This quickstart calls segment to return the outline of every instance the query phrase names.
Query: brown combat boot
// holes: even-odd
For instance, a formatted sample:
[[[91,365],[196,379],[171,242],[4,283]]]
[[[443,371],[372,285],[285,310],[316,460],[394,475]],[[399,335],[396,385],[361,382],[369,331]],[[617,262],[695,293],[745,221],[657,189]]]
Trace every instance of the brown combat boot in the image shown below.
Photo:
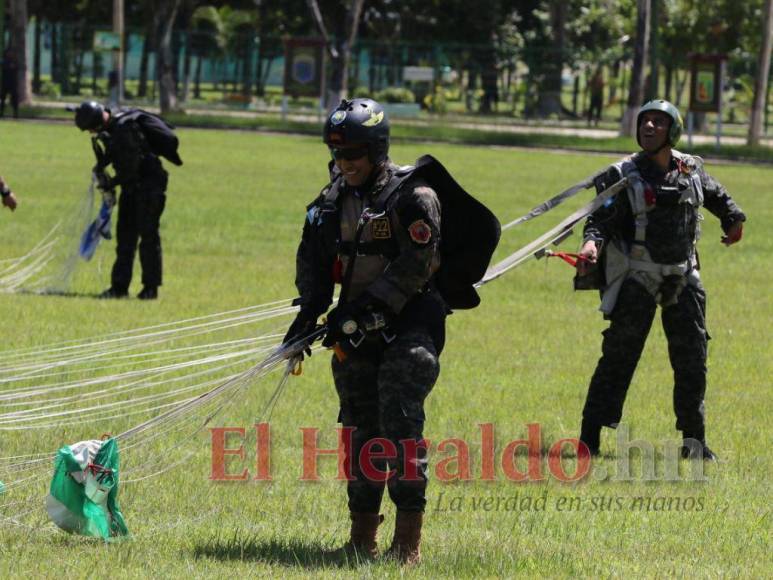
[[[378,526],[383,522],[383,515],[378,514],[355,512],[350,512],[351,522],[350,539],[344,546],[334,551],[332,555],[339,557],[344,557],[349,558],[358,557],[366,559],[374,559],[378,556],[377,537]]]
[[[397,510],[394,538],[391,545],[387,552],[387,556],[397,559],[402,565],[414,565],[419,563],[421,558],[420,550],[421,530],[423,522],[423,512],[410,512]]]

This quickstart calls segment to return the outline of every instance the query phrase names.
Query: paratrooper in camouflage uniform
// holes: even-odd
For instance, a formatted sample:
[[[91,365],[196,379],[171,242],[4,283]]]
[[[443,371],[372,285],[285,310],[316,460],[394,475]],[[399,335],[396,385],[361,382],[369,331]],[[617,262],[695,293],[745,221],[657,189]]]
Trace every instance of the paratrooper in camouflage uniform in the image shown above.
[[[301,311],[284,339],[286,343],[307,335],[331,303],[336,282],[343,283],[338,306],[328,314],[328,333],[324,344],[337,347],[331,368],[340,402],[341,425],[354,428],[348,460],[354,475],[347,488],[352,526],[347,550],[375,557],[377,528],[382,519],[379,512],[385,486],[398,511],[395,532],[390,553],[403,562],[417,562],[427,482],[426,451],[423,446],[424,401],[439,376],[438,358],[444,343],[446,305],[432,282],[440,261],[440,204],[435,191],[418,178],[410,177],[393,193],[390,186],[399,168],[388,160],[389,126],[382,107],[370,98],[345,101],[328,117],[323,136],[336,161],[331,183],[309,207],[298,252],[296,283]],[[374,478],[364,473],[359,458],[365,443],[382,437],[395,446],[397,458],[373,463],[380,471],[395,470],[388,478]],[[357,334],[347,333],[349,327],[358,327]]]
[[[722,185],[706,172],[701,159],[673,151],[682,129],[681,116],[673,105],[665,101],[650,101],[638,113],[637,140],[643,151],[611,167],[596,183],[597,190],[602,191],[623,177],[630,179],[627,194],[619,194],[589,217],[585,225],[582,255],[594,263],[604,249],[602,268],[606,271],[606,281],[602,288],[602,309],[611,324],[603,333],[602,355],[591,381],[583,413],[581,439],[593,454],[599,453],[601,426],[615,427],[621,419],[625,397],[659,304],[674,377],[673,405],[676,416],[676,427],[684,436],[683,457],[715,459],[705,440],[704,398],[706,387],[707,332],[705,318],[706,295],[699,276],[696,243],[699,236],[699,206],[703,206],[720,219],[725,236],[722,240],[727,246],[740,240],[745,216]]]

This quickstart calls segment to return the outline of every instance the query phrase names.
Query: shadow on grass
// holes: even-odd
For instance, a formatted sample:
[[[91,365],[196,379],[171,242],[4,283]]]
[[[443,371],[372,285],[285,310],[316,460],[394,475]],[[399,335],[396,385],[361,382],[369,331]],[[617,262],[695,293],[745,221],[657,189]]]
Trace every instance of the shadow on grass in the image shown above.
[[[207,558],[222,561],[252,561],[291,567],[299,567],[309,569],[338,568],[354,568],[368,564],[368,560],[333,552],[318,543],[307,543],[296,540],[280,541],[275,539],[245,538],[236,536],[229,539],[220,537],[195,544],[193,548],[193,557],[198,558]]]
[[[111,301],[124,301],[132,299],[129,295],[118,298],[106,298],[102,296],[102,292],[79,292],[71,291],[49,290],[36,291],[23,289],[16,292],[18,294],[36,296],[50,296],[68,298],[87,298]]]

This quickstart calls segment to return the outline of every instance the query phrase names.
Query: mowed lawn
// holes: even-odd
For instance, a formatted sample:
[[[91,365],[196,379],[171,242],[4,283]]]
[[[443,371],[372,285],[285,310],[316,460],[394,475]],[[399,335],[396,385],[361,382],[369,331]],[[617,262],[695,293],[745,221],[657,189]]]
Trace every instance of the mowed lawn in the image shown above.
[[[557,260],[529,262],[482,289],[482,306],[450,316],[440,378],[427,402],[426,436],[435,444],[450,437],[466,441],[470,452],[470,482],[439,481],[437,467],[456,450],[433,451],[422,563],[411,576],[769,576],[773,567],[770,548],[771,448],[771,275],[773,210],[770,203],[771,167],[709,164],[710,171],[726,186],[750,217],[741,243],[729,249],[721,245],[718,220],[706,212],[700,249],[703,279],[708,293],[709,385],[706,399],[709,443],[722,460],[705,468],[705,481],[692,481],[685,463],[676,481],[666,481],[663,450],[677,438],[672,409],[672,374],[658,317],[629,393],[624,420],[632,438],[650,441],[656,449],[655,475],[645,481],[634,452],[632,477],[621,477],[613,431],[604,434],[601,457],[582,481],[565,483],[550,475],[548,450],[557,440],[576,436],[588,382],[599,355],[602,321],[595,292],[573,293],[570,267]],[[0,576],[94,576],[137,577],[402,575],[400,568],[387,562],[349,566],[323,557],[323,552],[344,542],[349,528],[344,483],[335,480],[335,460],[321,458],[319,482],[300,481],[303,462],[301,427],[319,428],[321,447],[335,447],[337,403],[325,352],[305,363],[303,376],[292,379],[271,416],[272,482],[210,482],[210,444],[206,430],[196,442],[196,456],[168,473],[122,488],[120,499],[133,539],[109,545],[36,527],[0,524]],[[94,261],[80,268],[70,296],[0,295],[0,339],[5,350],[93,336],[294,297],[295,251],[306,207],[325,183],[328,155],[319,139],[245,132],[179,130],[184,167],[171,169],[167,208],[162,220],[165,278],[157,303],[99,301],[87,296],[108,287],[114,244],[104,243]],[[18,212],[0,211],[0,260],[24,254],[63,216],[69,215],[85,193],[93,160],[87,136],[69,125],[0,122],[0,172],[20,195]],[[456,178],[506,222],[613,161],[614,157],[451,145],[393,145],[394,161],[407,164],[427,151],[443,161]],[[271,377],[249,391],[213,425],[247,428],[246,459],[229,458],[229,473],[255,472],[254,425],[275,383]],[[510,482],[499,461],[508,442],[527,436],[527,424],[539,424],[544,453],[536,458],[543,481]],[[587,192],[548,215],[504,234],[496,259],[502,258],[537,236],[592,196]],[[69,442],[55,429],[42,433],[0,432],[0,451],[29,447],[29,452],[53,451]],[[481,424],[493,424],[496,442],[495,481],[481,481]],[[381,545],[391,540],[394,509],[385,498]],[[169,463],[180,459],[173,434],[159,447],[169,449]],[[580,243],[577,233],[562,246],[574,252]],[[577,466],[570,456],[562,464],[570,476]],[[291,320],[287,316],[273,323],[279,333]],[[518,466],[525,469],[527,457],[521,448]],[[140,290],[138,270],[131,294]]]

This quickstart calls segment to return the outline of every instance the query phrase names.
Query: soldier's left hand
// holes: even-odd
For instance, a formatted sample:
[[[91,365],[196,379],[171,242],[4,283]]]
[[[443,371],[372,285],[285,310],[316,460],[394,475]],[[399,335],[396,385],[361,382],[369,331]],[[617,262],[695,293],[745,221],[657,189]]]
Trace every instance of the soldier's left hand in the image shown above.
[[[7,195],[2,197],[2,202],[3,206],[8,207],[11,211],[15,211],[15,210],[19,202],[12,191],[11,193]]]
[[[721,239],[721,243],[727,246],[729,246],[741,240],[743,233],[743,221],[737,221],[732,224],[728,229],[725,235]]]

